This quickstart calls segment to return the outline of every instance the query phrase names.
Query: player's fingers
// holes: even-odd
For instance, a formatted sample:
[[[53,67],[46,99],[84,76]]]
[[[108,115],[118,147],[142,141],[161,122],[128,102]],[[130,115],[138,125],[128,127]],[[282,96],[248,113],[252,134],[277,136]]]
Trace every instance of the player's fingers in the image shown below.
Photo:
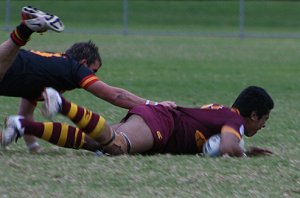
[[[177,107],[177,104],[174,102],[169,102],[170,107],[175,108]]]
[[[263,151],[267,154],[273,154],[273,152],[267,149],[266,149]]]
[[[166,107],[172,108],[176,108],[177,106],[175,102],[171,101],[165,101],[158,103]]]

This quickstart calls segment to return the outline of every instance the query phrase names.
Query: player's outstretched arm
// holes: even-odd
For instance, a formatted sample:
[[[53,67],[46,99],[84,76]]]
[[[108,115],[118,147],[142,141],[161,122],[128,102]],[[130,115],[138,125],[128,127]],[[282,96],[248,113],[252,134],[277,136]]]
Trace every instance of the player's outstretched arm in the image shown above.
[[[157,104],[159,103],[157,103],[153,101],[147,100],[136,95],[124,89],[116,87],[111,86],[107,84],[102,81],[97,81],[85,89],[90,92],[99,98],[100,98],[116,106],[122,107],[123,108],[130,109],[137,105],[148,104],[153,105]],[[159,104],[169,107],[176,107],[176,106],[175,102],[169,101],[165,101],[160,103]]]

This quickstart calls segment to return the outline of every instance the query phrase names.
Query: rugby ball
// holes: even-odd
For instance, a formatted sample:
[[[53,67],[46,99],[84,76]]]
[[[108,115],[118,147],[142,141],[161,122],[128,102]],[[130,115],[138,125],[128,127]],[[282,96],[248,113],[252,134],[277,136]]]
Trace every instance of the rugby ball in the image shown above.
[[[205,142],[203,146],[203,151],[202,149],[204,156],[211,157],[217,157],[221,155],[220,150],[220,144],[221,138],[219,134],[212,136]]]
[[[204,143],[203,148],[203,155],[209,157],[217,157],[221,155],[220,148],[221,137],[220,134],[215,134],[217,135],[212,136]],[[244,150],[244,139],[242,138],[239,143],[240,147]]]

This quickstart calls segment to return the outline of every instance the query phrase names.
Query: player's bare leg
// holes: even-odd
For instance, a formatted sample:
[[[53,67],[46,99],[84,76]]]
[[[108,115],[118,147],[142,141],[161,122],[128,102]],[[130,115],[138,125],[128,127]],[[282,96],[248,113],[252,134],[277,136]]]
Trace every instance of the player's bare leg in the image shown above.
[[[23,97],[20,101],[20,105],[18,115],[20,115],[29,120],[33,121],[34,119],[34,111],[36,107],[37,103],[36,101],[30,101],[24,98]],[[25,133],[24,138],[24,140],[28,149],[30,153],[40,153],[42,150],[42,148],[38,142],[36,137],[32,135],[26,135]]]
[[[137,115],[131,115],[126,121],[126,122],[115,125],[112,127],[116,132],[118,134],[122,133],[121,134],[125,135],[130,143],[130,154],[143,153],[149,150],[153,147],[154,139],[150,129],[146,123],[144,122],[143,118]],[[107,147],[108,148],[104,148],[104,151],[108,152],[108,154],[111,148]]]
[[[0,80],[3,78],[7,71],[10,66],[15,59],[16,56],[20,47],[20,46],[17,45],[10,39],[4,42],[0,45]]]

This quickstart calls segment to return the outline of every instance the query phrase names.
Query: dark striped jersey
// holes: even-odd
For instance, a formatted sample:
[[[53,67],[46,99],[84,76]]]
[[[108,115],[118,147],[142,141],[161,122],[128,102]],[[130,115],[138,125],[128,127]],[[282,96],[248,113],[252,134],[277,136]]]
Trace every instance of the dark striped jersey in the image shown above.
[[[35,51],[20,50],[15,60],[0,83],[0,95],[26,98],[32,100],[38,99],[45,87],[52,87],[59,91],[64,91],[79,88],[85,88],[99,79],[95,75],[90,69],[69,57],[63,54],[57,53],[50,53]]]

